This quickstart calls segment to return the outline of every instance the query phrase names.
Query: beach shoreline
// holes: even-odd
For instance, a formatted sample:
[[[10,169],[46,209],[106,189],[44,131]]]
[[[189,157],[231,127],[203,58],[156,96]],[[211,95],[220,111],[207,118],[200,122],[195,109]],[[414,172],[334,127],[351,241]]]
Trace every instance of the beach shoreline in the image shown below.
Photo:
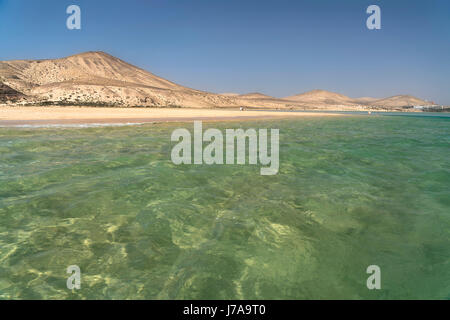
[[[140,124],[156,122],[182,122],[199,120],[200,121],[234,121],[259,120],[288,119],[310,117],[339,116],[344,116],[346,115],[330,112],[317,113],[311,112],[290,112],[268,111],[253,111],[249,110],[243,111],[236,110],[176,108],[121,108],[99,107],[16,107],[4,106],[0,108],[0,126],[43,125],[93,124]]]

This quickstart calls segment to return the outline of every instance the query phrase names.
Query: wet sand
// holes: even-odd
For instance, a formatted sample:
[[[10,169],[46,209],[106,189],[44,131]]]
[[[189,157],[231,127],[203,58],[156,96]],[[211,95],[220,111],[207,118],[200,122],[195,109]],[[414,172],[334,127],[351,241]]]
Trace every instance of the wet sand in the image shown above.
[[[104,107],[100,108],[90,107],[18,107],[0,106],[0,126],[37,125],[78,124],[117,124],[138,123],[161,122],[179,122],[199,120],[204,121],[236,121],[266,119],[294,118],[303,117],[343,116],[342,114],[330,113],[262,111],[247,110],[243,111],[237,110],[204,109],[166,108],[110,108]]]

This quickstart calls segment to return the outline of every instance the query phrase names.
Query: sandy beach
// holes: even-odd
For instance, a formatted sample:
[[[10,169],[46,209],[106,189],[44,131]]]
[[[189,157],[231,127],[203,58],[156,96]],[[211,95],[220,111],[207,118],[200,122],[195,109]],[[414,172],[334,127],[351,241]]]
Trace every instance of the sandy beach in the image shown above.
[[[72,107],[14,107],[4,106],[0,108],[0,126],[61,124],[118,123],[176,122],[199,120],[206,121],[220,121],[270,119],[307,117],[342,116],[342,114],[330,113],[286,112],[268,111],[251,111],[208,109],[154,108],[142,108]]]

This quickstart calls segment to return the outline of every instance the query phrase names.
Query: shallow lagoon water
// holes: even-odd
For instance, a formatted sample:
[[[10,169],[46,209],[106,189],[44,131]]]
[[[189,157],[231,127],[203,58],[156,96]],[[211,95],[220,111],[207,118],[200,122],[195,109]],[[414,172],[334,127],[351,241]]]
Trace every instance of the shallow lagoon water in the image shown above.
[[[277,176],[261,176],[257,165],[174,165],[170,160],[170,135],[175,128],[184,127],[192,130],[192,123],[176,123],[104,128],[0,128],[0,299],[348,299],[450,299],[450,119],[442,117],[347,116],[343,117],[304,118],[294,120],[203,123],[204,128],[280,128],[280,170]],[[370,264],[381,267],[382,290],[368,290],[366,269]],[[70,264],[81,267],[81,290],[68,290],[66,269]]]

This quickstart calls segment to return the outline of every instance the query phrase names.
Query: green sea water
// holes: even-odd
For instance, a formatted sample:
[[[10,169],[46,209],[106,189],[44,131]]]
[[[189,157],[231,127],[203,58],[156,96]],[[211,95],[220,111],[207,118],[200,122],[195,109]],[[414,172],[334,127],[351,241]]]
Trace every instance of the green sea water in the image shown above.
[[[366,116],[304,118],[296,120],[204,123],[204,128],[280,128],[280,172],[274,176],[260,176],[259,165],[174,165],[170,159],[171,148],[170,135],[175,128],[185,127],[192,131],[193,123],[152,124],[137,126],[94,128],[0,128],[0,299],[417,299],[450,299],[450,117]],[[77,264],[81,270],[81,290],[68,290],[66,268]],[[378,265],[381,270],[381,290],[367,290],[368,265]]]

